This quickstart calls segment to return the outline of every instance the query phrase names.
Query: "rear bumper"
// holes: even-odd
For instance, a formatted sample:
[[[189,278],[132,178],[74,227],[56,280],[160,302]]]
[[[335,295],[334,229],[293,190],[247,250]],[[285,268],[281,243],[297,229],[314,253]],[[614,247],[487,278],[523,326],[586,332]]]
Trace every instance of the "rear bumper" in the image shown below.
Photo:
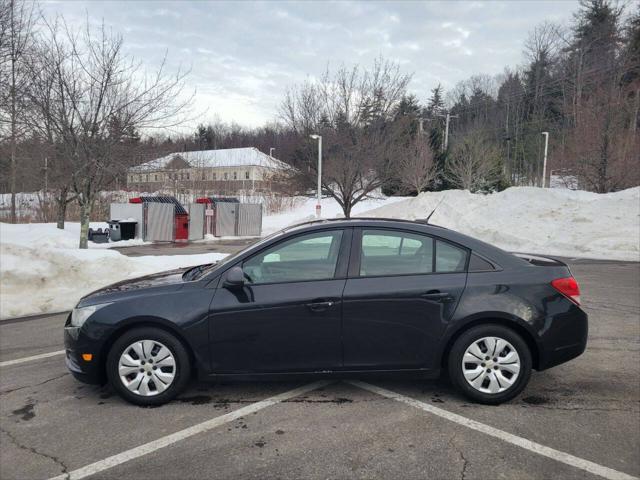
[[[99,355],[99,351],[94,342],[88,342],[78,328],[70,327],[65,327],[64,332],[65,356],[65,362],[68,369],[76,379],[84,383],[93,384],[103,384],[105,381],[103,369],[101,367],[102,363]],[[88,362],[82,358],[82,353],[91,353],[93,356],[92,360]]]
[[[565,313],[555,316],[549,327],[542,337],[541,347],[539,353],[538,370],[544,370],[566,362],[575,358],[582,354],[586,349],[588,334],[588,315],[578,307],[575,306]]]

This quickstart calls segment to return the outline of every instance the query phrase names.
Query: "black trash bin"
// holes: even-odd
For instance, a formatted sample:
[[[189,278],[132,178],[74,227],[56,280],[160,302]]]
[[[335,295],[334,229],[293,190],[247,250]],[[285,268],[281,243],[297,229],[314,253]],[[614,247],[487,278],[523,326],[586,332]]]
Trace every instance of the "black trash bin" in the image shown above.
[[[121,240],[130,240],[135,238],[135,233],[136,229],[137,221],[131,220],[123,220],[119,221]]]

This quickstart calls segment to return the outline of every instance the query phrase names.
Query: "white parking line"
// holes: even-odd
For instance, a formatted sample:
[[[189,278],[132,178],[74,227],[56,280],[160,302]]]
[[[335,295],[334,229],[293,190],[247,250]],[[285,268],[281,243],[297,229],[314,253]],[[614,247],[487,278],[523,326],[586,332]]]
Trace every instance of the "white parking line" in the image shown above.
[[[4,367],[21,363],[33,361],[41,359],[55,356],[60,355],[65,353],[65,350],[50,352],[32,356],[11,360],[0,362],[0,367]]]
[[[255,412],[322,387],[328,385],[331,381],[318,381],[280,394],[252,404],[185,429],[104,459],[64,474],[54,477],[49,480],[78,480],[101,472],[129,461],[148,454],[197,434],[205,432]]]
[[[549,458],[610,480],[639,480],[638,478],[624,473],[540,444],[482,423],[400,394],[360,381],[350,381],[349,383],[363,389],[425,411],[466,427],[497,438],[511,444]]]

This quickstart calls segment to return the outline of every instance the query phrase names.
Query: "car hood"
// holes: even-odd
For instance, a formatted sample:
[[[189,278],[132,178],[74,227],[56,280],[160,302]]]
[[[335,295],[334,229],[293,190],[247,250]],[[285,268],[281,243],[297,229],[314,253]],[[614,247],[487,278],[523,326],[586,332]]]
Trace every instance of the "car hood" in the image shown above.
[[[110,302],[149,292],[153,290],[172,291],[180,288],[184,283],[183,274],[191,267],[172,270],[127,280],[112,284],[91,293],[82,298],[78,305],[80,307],[101,303]]]

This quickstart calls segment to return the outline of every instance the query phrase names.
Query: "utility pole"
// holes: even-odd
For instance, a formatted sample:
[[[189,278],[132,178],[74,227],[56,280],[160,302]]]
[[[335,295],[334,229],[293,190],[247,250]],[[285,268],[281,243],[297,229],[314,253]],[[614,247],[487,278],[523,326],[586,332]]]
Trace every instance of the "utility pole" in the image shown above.
[[[317,187],[317,196],[316,215],[317,219],[321,217],[321,187],[322,165],[322,136],[315,134],[309,136],[314,139],[318,140],[318,164]]]
[[[542,182],[542,187],[545,188],[546,182],[546,176],[547,158],[548,148],[549,132],[544,131],[546,132],[541,132],[541,133],[545,138],[544,154],[543,161]]]
[[[443,146],[443,151],[447,151],[448,145],[449,127],[451,118],[458,118],[458,115],[451,115],[447,111],[446,115],[441,114],[437,114],[437,116],[443,117],[446,119],[445,126],[445,134]]]

